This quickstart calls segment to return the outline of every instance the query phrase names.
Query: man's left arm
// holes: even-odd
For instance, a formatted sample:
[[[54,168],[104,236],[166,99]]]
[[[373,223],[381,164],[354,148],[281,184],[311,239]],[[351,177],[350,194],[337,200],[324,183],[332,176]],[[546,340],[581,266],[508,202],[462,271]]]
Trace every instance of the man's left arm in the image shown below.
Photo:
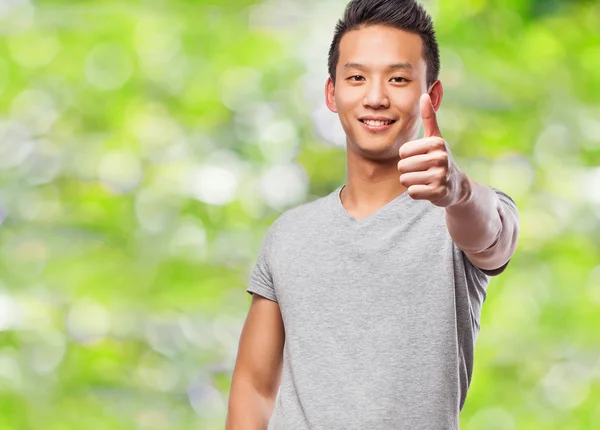
[[[514,203],[506,201],[500,197],[493,188],[469,178],[461,172],[462,188],[464,195],[458,202],[450,206],[445,207],[447,228],[452,239],[455,243],[466,255],[471,262],[485,273],[492,276],[501,273],[508,263],[516,249],[519,232],[519,216]]]

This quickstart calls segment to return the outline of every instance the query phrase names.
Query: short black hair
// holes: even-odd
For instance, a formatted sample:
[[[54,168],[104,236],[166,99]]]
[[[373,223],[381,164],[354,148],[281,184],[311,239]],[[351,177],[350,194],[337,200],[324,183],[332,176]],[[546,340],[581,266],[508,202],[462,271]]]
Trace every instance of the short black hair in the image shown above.
[[[422,6],[416,0],[352,0],[346,7],[343,18],[339,20],[335,28],[333,40],[330,47],[328,59],[328,73],[335,84],[336,69],[339,58],[339,47],[341,39],[347,32],[370,26],[381,25],[395,28],[417,34],[421,37],[423,44],[423,55],[427,68],[426,76],[428,86],[438,79],[440,68],[439,50],[431,17]]]

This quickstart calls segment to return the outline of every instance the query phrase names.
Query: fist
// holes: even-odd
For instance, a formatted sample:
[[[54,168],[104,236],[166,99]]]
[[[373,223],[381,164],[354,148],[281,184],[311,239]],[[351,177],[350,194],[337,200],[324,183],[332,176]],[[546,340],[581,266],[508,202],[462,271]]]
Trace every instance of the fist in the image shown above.
[[[420,101],[420,111],[424,128],[424,138],[407,142],[401,146],[399,152],[400,160],[397,166],[400,175],[399,179],[401,184],[406,187],[410,198],[417,200],[427,200],[439,207],[448,207],[458,202],[464,194],[463,184],[465,183],[466,177],[458,168],[453,160],[448,146],[442,136],[437,123],[436,114],[428,94],[422,94]]]

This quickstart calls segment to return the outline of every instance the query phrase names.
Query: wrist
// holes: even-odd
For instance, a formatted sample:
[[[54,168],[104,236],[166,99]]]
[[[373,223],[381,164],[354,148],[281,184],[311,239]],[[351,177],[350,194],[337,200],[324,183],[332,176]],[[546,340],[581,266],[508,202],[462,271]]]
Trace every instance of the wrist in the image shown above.
[[[464,172],[460,171],[458,175],[458,182],[457,180],[458,188],[457,193],[458,195],[457,200],[451,205],[447,208],[454,208],[456,209],[467,206],[471,199],[473,194],[473,184],[470,179]]]

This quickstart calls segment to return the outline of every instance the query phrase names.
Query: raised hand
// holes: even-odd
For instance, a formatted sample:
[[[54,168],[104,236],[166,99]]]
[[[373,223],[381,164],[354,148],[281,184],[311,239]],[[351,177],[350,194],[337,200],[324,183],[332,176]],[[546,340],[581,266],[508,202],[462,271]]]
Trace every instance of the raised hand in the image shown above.
[[[400,160],[397,165],[400,175],[399,179],[402,185],[406,187],[410,197],[416,200],[427,200],[439,207],[446,207],[456,204],[465,194],[468,180],[465,174],[459,170],[454,162],[447,144],[443,138],[438,125],[435,110],[428,94],[423,94],[420,99],[420,111],[424,128],[424,138],[407,142],[401,146],[399,152]]]

